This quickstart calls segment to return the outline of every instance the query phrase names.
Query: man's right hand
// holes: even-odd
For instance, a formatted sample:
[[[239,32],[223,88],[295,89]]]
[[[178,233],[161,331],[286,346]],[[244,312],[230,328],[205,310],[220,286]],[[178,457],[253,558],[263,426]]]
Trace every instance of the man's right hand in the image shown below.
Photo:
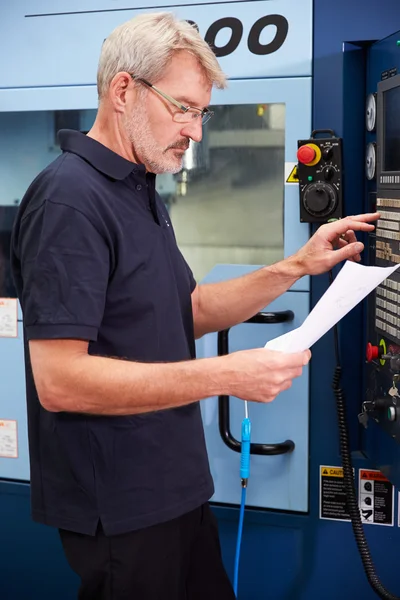
[[[301,376],[303,368],[309,361],[312,353],[308,350],[299,353],[287,354],[264,349],[255,349],[232,353],[226,357],[229,361],[229,369],[233,371],[230,383],[230,395],[246,400],[265,403],[270,402],[275,399],[278,394],[291,387],[293,378]]]

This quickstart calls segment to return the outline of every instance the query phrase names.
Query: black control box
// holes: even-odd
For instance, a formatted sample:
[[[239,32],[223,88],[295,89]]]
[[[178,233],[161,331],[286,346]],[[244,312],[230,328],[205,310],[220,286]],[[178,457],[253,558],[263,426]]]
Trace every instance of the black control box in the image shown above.
[[[297,155],[298,160],[297,175],[299,181],[300,197],[300,222],[317,223],[323,223],[333,219],[343,218],[343,171],[342,138],[336,138],[332,130],[318,130],[312,132],[311,138],[307,140],[299,140]],[[316,137],[323,133],[325,137]],[[326,132],[331,136],[326,138]]]

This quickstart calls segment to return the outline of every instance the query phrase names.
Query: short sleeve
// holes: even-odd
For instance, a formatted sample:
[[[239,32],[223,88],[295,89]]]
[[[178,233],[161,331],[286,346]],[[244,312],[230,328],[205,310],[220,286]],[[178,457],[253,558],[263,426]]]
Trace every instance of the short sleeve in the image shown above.
[[[110,268],[110,253],[106,239],[83,213],[69,206],[47,200],[38,208],[26,215],[21,222],[18,235],[19,254],[22,282],[21,305],[28,339],[45,339],[68,338],[95,341],[103,318]]]
[[[186,267],[188,274],[189,278],[190,288],[191,293],[193,293],[193,292],[196,287],[197,283],[195,279],[192,271],[188,264],[187,264],[185,260]]]

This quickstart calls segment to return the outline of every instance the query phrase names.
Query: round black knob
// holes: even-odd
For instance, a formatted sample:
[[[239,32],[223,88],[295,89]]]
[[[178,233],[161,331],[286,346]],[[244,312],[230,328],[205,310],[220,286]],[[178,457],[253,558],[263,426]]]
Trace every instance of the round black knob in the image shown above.
[[[323,183],[314,183],[307,187],[304,193],[303,199],[304,207],[309,214],[320,217],[327,216],[335,210],[337,203],[337,197],[336,192],[331,185]]]
[[[322,152],[322,156],[324,160],[328,160],[332,157],[333,153],[332,147],[326,147]]]
[[[324,179],[328,181],[332,179],[334,177],[335,171],[333,168],[328,166],[323,170],[324,178]]]

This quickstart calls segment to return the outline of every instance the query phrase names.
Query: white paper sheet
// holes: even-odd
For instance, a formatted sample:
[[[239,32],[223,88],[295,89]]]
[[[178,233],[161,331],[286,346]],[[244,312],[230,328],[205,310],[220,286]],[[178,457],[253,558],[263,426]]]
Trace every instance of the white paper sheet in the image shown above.
[[[270,341],[264,347],[268,349],[289,353],[299,352],[310,348],[327,332],[382,282],[398,269],[400,265],[396,265],[392,267],[370,267],[347,261],[329,288],[308,316],[300,327]]]

